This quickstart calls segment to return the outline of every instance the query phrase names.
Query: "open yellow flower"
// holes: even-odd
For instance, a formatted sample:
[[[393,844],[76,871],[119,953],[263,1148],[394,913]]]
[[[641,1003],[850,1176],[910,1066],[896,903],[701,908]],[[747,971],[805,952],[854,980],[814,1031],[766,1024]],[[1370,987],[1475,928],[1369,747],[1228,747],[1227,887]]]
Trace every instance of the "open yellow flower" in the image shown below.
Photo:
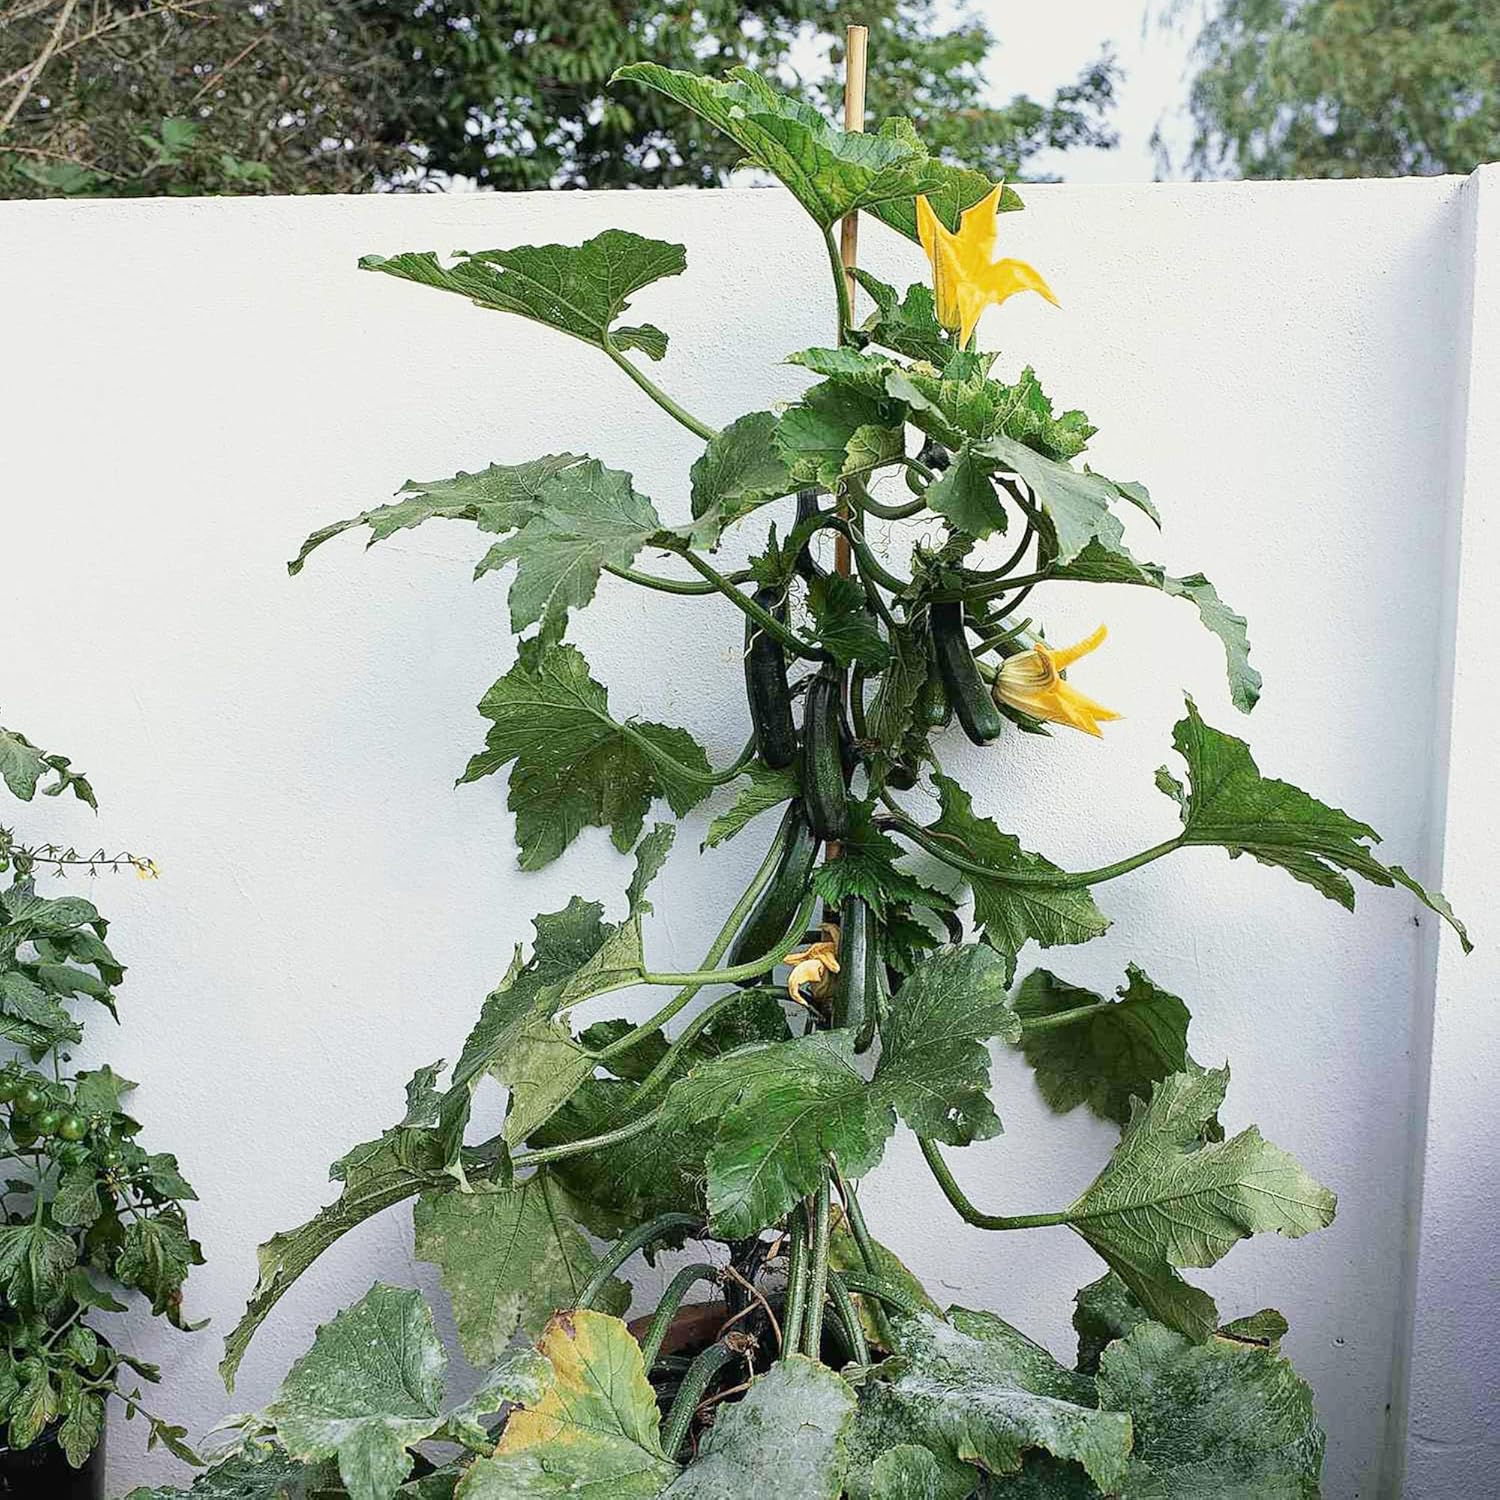
[[[794,1003],[806,1005],[802,990],[805,984],[814,998],[823,1000],[832,992],[833,976],[839,971],[838,952],[839,930],[837,924],[823,923],[821,927],[822,939],[803,950],[786,954],[785,962],[792,966],[787,984],[788,994]]]
[[[1040,641],[1035,647],[1003,662],[993,688],[994,699],[1036,719],[1058,722],[1102,738],[1099,724],[1122,717],[1072,688],[1059,674],[1073,662],[1095,650],[1106,639],[1107,629],[1102,624],[1094,633],[1072,646],[1057,651]]]
[[[961,345],[967,345],[982,312],[988,305],[998,305],[1019,291],[1035,291],[1055,305],[1061,305],[1042,276],[1030,264],[1014,259],[993,260],[997,229],[997,216],[1002,187],[998,187],[962,214],[958,233],[948,230],[923,194],[916,199],[919,240],[932,266],[937,319],[944,327],[959,333]]]

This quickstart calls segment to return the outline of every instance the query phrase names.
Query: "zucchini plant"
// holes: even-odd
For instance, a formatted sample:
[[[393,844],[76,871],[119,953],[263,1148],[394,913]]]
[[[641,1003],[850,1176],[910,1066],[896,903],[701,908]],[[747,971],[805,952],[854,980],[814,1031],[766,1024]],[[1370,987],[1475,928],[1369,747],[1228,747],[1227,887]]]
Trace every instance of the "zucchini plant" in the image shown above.
[[[684,248],[611,228],[582,244],[366,258],[363,267],[545,325],[594,349],[699,440],[688,520],[670,525],[627,473],[567,452],[404,486],[397,499],[309,536],[291,571],[339,533],[366,527],[372,544],[434,519],[472,523],[488,545],[475,574],[507,568],[516,658],[478,705],[490,727],[462,782],[506,771],[522,869],[548,866],[585,827],[603,827],[635,861],[620,922],[583,896],[535,919],[535,938],[487,998],[453,1068],[420,1067],[397,1124],[336,1161],[337,1200],[260,1248],[260,1276],[222,1365],[230,1383],[255,1330],[319,1254],[370,1215],[414,1200],[416,1254],[440,1268],[465,1356],[488,1374],[474,1398],[447,1404],[431,1315],[418,1294],[380,1285],[326,1326],[200,1493],[242,1495],[691,1497],[1316,1496],[1324,1446],[1309,1390],[1278,1351],[1286,1322],[1270,1309],[1229,1318],[1187,1277],[1256,1232],[1301,1236],[1331,1222],[1335,1196],[1254,1128],[1228,1138],[1217,1122],[1230,1074],[1190,1055],[1188,1005],[1131,965],[1116,996],[1091,993],[1042,968],[1017,976],[1022,951],[1085,943],[1111,925],[1095,891],[1122,874],[1200,844],[1259,861],[1351,908],[1357,881],[1404,889],[1466,936],[1442,897],[1376,855],[1370,826],[1259,769],[1246,744],[1186,704],[1156,785],[1181,815],[1173,837],[1096,869],[1071,870],[1026,847],[945,768],[950,718],[976,746],[1065,727],[1098,736],[1114,715],[1063,675],[1104,639],[1052,644],[1038,613],[1054,592],[1103,585],[1148,588],[1187,602],[1223,645],[1233,706],[1249,714],[1261,690],[1244,622],[1200,573],[1177,577],[1126,547],[1124,518],[1160,525],[1147,489],[1077,462],[1095,430],[1080,410],[1057,411],[1032,368],[1003,381],[974,337],[984,307],[1048,285],[1032,267],[993,254],[1016,192],[930,155],[905,120],[847,134],[744,69],[719,82],[642,62],[618,75],[703,116],[805,208],[828,251],[838,340],[787,352],[812,379],[800,399],[712,428],[646,373],[669,342],[659,327],[623,322],[630,296],[685,269]],[[989,1311],[943,1310],[865,1224],[859,1190],[900,1127],[913,1132],[939,1189],[964,1223],[1003,1234],[1064,1225],[1098,1252],[1102,1276],[1077,1294],[1078,1357],[1063,1362]],[[638,719],[612,699],[566,631],[605,575],[743,617],[746,750],[719,768],[684,727]],[[1119,1128],[1119,1143],[1080,1198],[1025,1214],[976,1208],[956,1179],[953,1154],[1000,1132],[989,1072],[993,1045],[1019,1048],[1056,1112],[1085,1108]],[[679,818],[728,787],[706,847],[776,826],[763,860],[695,969],[666,973],[649,958],[642,925],[675,828],[646,818],[658,801]],[[856,211],[925,250],[933,278],[901,291],[842,265],[832,231]],[[631,1256],[694,1247],[649,1317],[626,1324]],[[509,1090],[499,1134],[470,1139],[476,1091]],[[649,987],[665,993],[643,1022],[610,1015],[606,997]],[[714,561],[726,537],[750,532],[747,566]]]

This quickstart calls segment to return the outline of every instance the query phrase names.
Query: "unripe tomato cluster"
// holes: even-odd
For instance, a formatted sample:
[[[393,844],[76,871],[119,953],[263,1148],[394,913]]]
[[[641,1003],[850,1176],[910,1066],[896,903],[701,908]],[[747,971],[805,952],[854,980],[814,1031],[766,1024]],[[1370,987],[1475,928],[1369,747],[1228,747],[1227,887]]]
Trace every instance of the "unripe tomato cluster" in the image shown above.
[[[9,1105],[9,1131],[17,1145],[23,1148],[32,1146],[40,1139],[55,1137],[66,1143],[82,1143],[89,1131],[89,1121],[71,1107],[71,1099],[66,1089],[49,1081],[40,1073],[25,1073],[11,1065],[0,1071],[0,1105]]]

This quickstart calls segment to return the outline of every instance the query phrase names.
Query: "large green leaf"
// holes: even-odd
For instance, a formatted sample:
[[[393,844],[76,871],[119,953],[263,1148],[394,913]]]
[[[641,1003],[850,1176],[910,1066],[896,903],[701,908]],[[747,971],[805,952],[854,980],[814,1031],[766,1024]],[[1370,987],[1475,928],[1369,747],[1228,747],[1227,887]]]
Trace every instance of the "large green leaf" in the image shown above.
[[[1248,622],[1221,599],[1213,585],[1200,572],[1175,578],[1158,564],[1137,560],[1121,542],[1095,537],[1071,561],[1057,565],[1049,576],[1053,579],[1137,585],[1154,588],[1171,597],[1184,598],[1194,605],[1204,626],[1219,638],[1224,647],[1231,699],[1239,710],[1248,714],[1259,699],[1263,678],[1249,661]]]
[[[833,573],[817,578],[808,588],[808,604],[813,617],[815,637],[839,664],[848,667],[859,661],[872,671],[882,670],[889,659],[890,651],[881,633],[878,621],[869,608],[864,590],[854,579]]]
[[[319,529],[307,537],[297,557],[288,563],[288,572],[294,576],[302,570],[310,553],[327,541],[355,527],[366,526],[370,531],[367,547],[434,518],[474,522],[481,532],[500,534],[524,525],[535,511],[539,492],[553,476],[582,462],[578,456],[567,453],[547,456],[518,465],[492,465],[473,474],[461,471],[451,478],[429,482],[407,481],[395,501]]]
[[[1101,1118],[1123,1125],[1129,1120],[1131,1098],[1148,1098],[1155,1082],[1186,1067],[1189,1013],[1182,1000],[1155,985],[1141,969],[1132,963],[1113,1003],[1090,991],[1067,984],[1045,969],[1027,975],[1013,1003],[1025,1029],[1020,1043],[1048,1105],[1060,1114],[1085,1104]]]
[[[679,1471],[661,1451],[659,1412],[653,1391],[646,1378],[639,1344],[620,1320],[592,1310],[562,1314],[549,1325],[539,1347],[552,1364],[555,1378],[541,1400],[511,1413],[493,1457],[478,1459],[458,1489],[457,1500],[516,1500],[520,1497],[568,1496],[580,1500],[647,1500],[659,1494]]]
[[[1158,1083],[1148,1104],[1133,1100],[1130,1120],[1108,1165],[1067,1212],[1067,1223],[1101,1255],[1152,1317],[1197,1340],[1210,1336],[1219,1320],[1211,1297],[1181,1280],[1178,1268],[1213,1266],[1239,1239],[1271,1230],[1296,1238],[1333,1222],[1336,1196],[1311,1178],[1291,1156],[1263,1139],[1254,1126],[1223,1142],[1208,1138],[1228,1085],[1228,1070],[1190,1067]]]
[[[986,1043],[995,1037],[1014,1042],[1021,1037],[1021,1022],[1007,1000],[1008,973],[1005,962],[991,949],[976,945],[944,948],[920,962],[893,997],[881,1026],[882,1051],[874,1084],[917,1134],[954,1145],[963,1145],[998,1134],[1002,1126],[989,1100],[990,1058]]]
[[[761,1500],[765,1497],[794,1497],[798,1500],[838,1500],[842,1494],[845,1465],[844,1438],[854,1417],[855,1397],[847,1383],[826,1366],[795,1353],[777,1362],[767,1373],[756,1378],[741,1401],[722,1406],[695,1459],[664,1492],[668,1500]]]
[[[305,1461],[336,1458],[341,1479],[353,1500],[388,1500],[413,1468],[410,1447],[434,1434],[442,1423],[443,1372],[446,1360],[429,1311],[419,1293],[377,1284],[360,1300],[317,1331],[312,1348],[295,1363],[265,1413],[288,1453]]]
[[[593,598],[601,571],[607,566],[628,567],[650,538],[662,529],[652,502],[634,489],[630,475],[590,460],[557,473],[539,491],[535,508],[520,530],[492,547],[476,568],[476,577],[514,561],[520,565],[509,594],[512,629],[518,634],[540,621],[560,634],[568,610],[584,608]]]
[[[43,1313],[60,1298],[66,1285],[68,1272],[78,1259],[77,1247],[70,1236],[58,1233],[42,1221],[32,1219],[22,1223],[0,1226],[0,1285],[7,1303],[22,1314]]]
[[[557,329],[594,346],[638,349],[655,360],[666,353],[668,336],[653,325],[615,326],[633,294],[655,281],[682,273],[687,265],[683,246],[649,239],[624,230],[609,229],[578,246],[551,244],[459,254],[456,265],[444,268],[432,252],[400,254],[394,257],[365,256],[360,268],[380,272],[465,296],[481,307],[510,312]]]
[[[994,871],[994,878],[971,871],[964,872],[973,890],[976,921],[983,927],[986,941],[1005,957],[1012,978],[1017,954],[1028,939],[1034,939],[1043,947],[1081,943],[1102,935],[1111,924],[1095,905],[1087,888],[1057,890],[1025,883],[1026,876],[1062,873],[1050,860],[1021,848],[1019,840],[973,812],[971,796],[958,782],[939,774],[932,777],[940,798],[940,816],[927,830],[931,836],[961,856]],[[1014,883],[1006,878],[1009,874],[1019,878]]]
[[[673,1086],[668,1098],[668,1126],[691,1131],[714,1127],[713,1143],[707,1154],[707,1197],[714,1233],[739,1239],[779,1220],[797,1201],[815,1189],[830,1153],[847,1175],[858,1178],[877,1164],[899,1114],[916,1130],[959,1145],[995,1133],[1000,1125],[986,1096],[990,1061],[983,1043],[993,1036],[1016,1036],[1019,1025],[1004,996],[1007,977],[1003,961],[987,950],[971,946],[943,950],[920,961],[904,983],[872,1082],[860,1072],[849,1032],[817,1032],[789,1041],[748,1046],[697,1067]]]
[[[890,1436],[895,1442],[918,1443],[950,1465],[975,1464],[999,1477],[1019,1471],[1026,1452],[1038,1449],[1081,1465],[1103,1491],[1114,1493],[1125,1474],[1131,1443],[1131,1421],[1127,1415],[1099,1410],[1093,1379],[1062,1368],[1046,1350],[992,1315],[953,1308],[945,1321],[926,1314],[897,1320],[901,1354],[884,1368],[889,1378],[870,1382],[862,1396],[861,1422],[867,1431]]]
[[[757,816],[797,796],[800,789],[800,775],[797,765],[780,770],[772,770],[756,759],[747,768],[749,783],[740,788],[733,804],[710,823],[704,843],[705,848],[715,846],[733,837]]]
[[[750,413],[734,421],[708,442],[707,448],[691,468],[691,511],[696,523],[692,533],[698,545],[714,547],[725,529],[764,504],[794,492],[797,487],[774,441],[779,418],[765,411]]]
[[[775,432],[775,444],[796,483],[833,490],[845,476],[865,473],[900,456],[904,433],[900,406],[878,390],[869,391],[842,379],[830,379],[813,386],[783,414]]]
[[[316,1493],[332,1481],[325,1465],[308,1466],[292,1458],[279,1448],[263,1454],[231,1456],[196,1478],[187,1490],[172,1488],[137,1488],[128,1493],[125,1500],[244,1500],[315,1500]]]
[[[614,81],[633,81],[652,88],[701,116],[744,150],[750,160],[778,177],[819,225],[826,229],[850,212],[896,199],[914,200],[914,195],[944,186],[944,175],[911,133],[847,133],[834,127],[818,110],[777,91],[748,68],[734,68],[721,81],[643,61],[618,69]]]
[[[707,1157],[707,1197],[714,1234],[727,1239],[744,1238],[775,1222],[817,1186],[829,1153],[835,1154],[842,1171],[857,1178],[876,1165],[895,1124],[890,1104],[866,1082],[857,1064],[851,1033],[818,1031],[791,1041],[746,1047],[699,1067],[673,1085],[668,1097],[668,1123],[679,1129],[700,1130],[717,1126]]]
[[[1217,1338],[1196,1345],[1158,1324],[1147,1322],[1103,1353],[1097,1385],[1102,1406],[1131,1414],[1136,1440],[1121,1494],[1124,1500],[1317,1500],[1324,1445],[1311,1390],[1286,1361],[1269,1351]]]
[[[573,1218],[568,1192],[544,1170],[509,1188],[485,1185],[472,1192],[443,1189],[428,1190],[418,1201],[414,1214],[416,1255],[437,1266],[453,1304],[454,1319],[466,1357],[480,1367],[500,1358],[518,1327],[536,1339],[555,1312],[575,1305],[579,1292],[596,1270],[599,1259]],[[629,1303],[629,1289],[613,1279],[602,1304],[621,1312]]]
[[[374,1140],[357,1145],[331,1166],[330,1177],[343,1184],[339,1198],[296,1229],[275,1234],[257,1248],[258,1277],[241,1319],[226,1338],[220,1374],[231,1392],[238,1367],[257,1328],[293,1283],[339,1238],[373,1215],[444,1181],[444,1151],[441,1137],[432,1129],[398,1125]]]
[[[537,869],[553,861],[585,826],[609,827],[617,849],[629,850],[638,837],[652,799],[662,795],[680,818],[711,791],[709,762],[701,747],[686,730],[649,722],[618,722],[609,715],[607,690],[591,677],[587,662],[575,646],[534,640],[524,643],[519,661],[483,697],[479,711],[492,721],[484,750],[473,757],[460,781],[468,782],[487,776],[514,760],[507,805],[515,812],[521,868]]]
[[[997,184],[981,172],[933,159],[928,166],[925,193],[936,215],[951,230],[958,231],[964,211],[988,196]],[[896,198],[875,206],[871,211],[887,225],[915,243],[919,242],[915,198]],[[881,123],[882,134],[915,138],[915,128],[905,119],[892,119]],[[1001,213],[1018,210],[1025,206],[1013,187],[1004,185],[996,209]]]
[[[1186,793],[1164,768],[1158,772],[1158,786],[1180,803],[1184,845],[1220,845],[1234,858],[1245,852],[1264,864],[1278,866],[1352,911],[1355,893],[1345,870],[1379,886],[1402,885],[1454,928],[1466,953],[1473,947],[1464,928],[1441,893],[1429,892],[1399,866],[1382,865],[1369,847],[1380,840],[1373,829],[1290,784],[1262,776],[1244,742],[1206,725],[1189,697],[1186,716],[1174,726],[1174,746],[1188,765],[1189,789]]]

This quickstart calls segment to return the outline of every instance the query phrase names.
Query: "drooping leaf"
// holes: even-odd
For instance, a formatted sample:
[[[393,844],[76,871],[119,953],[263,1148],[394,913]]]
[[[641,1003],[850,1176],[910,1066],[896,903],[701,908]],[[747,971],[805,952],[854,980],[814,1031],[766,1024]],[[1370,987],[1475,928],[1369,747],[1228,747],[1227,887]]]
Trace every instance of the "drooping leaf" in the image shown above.
[[[976,921],[983,927],[985,940],[1005,958],[1013,979],[1016,956],[1029,938],[1043,947],[1082,943],[1102,935],[1110,925],[1086,888],[1056,889],[1026,883],[1027,876],[1060,874],[1060,868],[1042,856],[1022,849],[1017,838],[1000,830],[992,820],[974,814],[970,795],[958,782],[939,774],[932,778],[940,796],[940,816],[926,831],[966,860],[994,871],[993,876],[968,869],[963,872],[973,891]]]
[[[71,1236],[59,1234],[45,1223],[32,1219],[23,1223],[0,1226],[0,1286],[8,1303],[23,1314],[43,1313],[58,1300],[67,1285],[67,1274],[78,1258],[77,1248]]]
[[[1111,1270],[1102,1277],[1080,1289],[1075,1295],[1072,1322],[1078,1337],[1077,1370],[1090,1375],[1097,1375],[1100,1356],[1108,1346],[1151,1318],[1117,1274]]]
[[[704,843],[705,848],[715,846],[733,837],[757,816],[795,797],[800,792],[800,776],[797,764],[781,770],[773,770],[757,759],[747,768],[748,784],[740,787],[734,803],[710,823]]]
[[[988,196],[997,185],[982,172],[935,160],[929,163],[926,185],[922,188],[937,216],[950,230],[957,232],[964,211]],[[919,241],[914,197],[893,199],[875,206],[871,211],[887,225],[915,243]],[[999,214],[1024,208],[1021,196],[1007,184],[1002,190],[997,207]],[[882,123],[881,132],[898,137],[915,138],[915,131],[908,120],[892,119]]]
[[[440,1426],[446,1359],[420,1292],[376,1284],[364,1297],[317,1330],[312,1347],[294,1364],[265,1413],[289,1455],[304,1461],[336,1458],[341,1479],[352,1500],[389,1500],[414,1467],[410,1447],[432,1435]]]
[[[103,1432],[106,1405],[100,1396],[80,1389],[75,1378],[72,1389],[67,1391],[62,1404],[62,1419],[57,1432],[58,1443],[72,1468],[82,1468],[98,1444]]]
[[[845,1470],[844,1437],[854,1417],[855,1393],[838,1374],[808,1357],[791,1353],[754,1381],[742,1400],[721,1408],[695,1459],[664,1492],[666,1500],[756,1500],[760,1497],[795,1497],[799,1500],[840,1500]]]
[[[550,1361],[534,1348],[510,1349],[490,1367],[467,1399],[448,1413],[444,1421],[443,1433],[477,1452],[490,1447],[495,1440],[482,1420],[510,1404],[534,1405],[543,1399],[552,1381],[553,1371]]]
[[[911,205],[916,193],[941,190],[946,180],[913,134],[847,133],[832,125],[820,110],[779,92],[749,68],[735,67],[721,80],[642,61],[617,70],[613,81],[632,81],[651,88],[698,114],[739,146],[750,160],[776,176],[820,226],[826,229],[852,211],[902,198]]]
[[[1370,848],[1380,839],[1373,829],[1288,783],[1262,776],[1244,742],[1206,725],[1189,697],[1186,716],[1174,726],[1174,747],[1187,763],[1190,787],[1184,795],[1164,769],[1158,773],[1158,785],[1180,802],[1184,845],[1219,845],[1234,858],[1245,852],[1262,863],[1279,867],[1352,911],[1355,891],[1345,872],[1349,871],[1378,886],[1402,885],[1455,930],[1466,953],[1473,947],[1464,928],[1441,893],[1428,891],[1400,867],[1381,864]]]
[[[1116,1001],[1108,1002],[1093,992],[1064,983],[1047,970],[1037,970],[1026,976],[1013,1003],[1025,1029],[1020,1044],[1044,1098],[1055,1112],[1066,1113],[1083,1103],[1102,1119],[1123,1125],[1129,1120],[1131,1097],[1148,1098],[1155,1083],[1186,1068],[1189,1013],[1182,1000],[1155,985],[1140,968],[1132,964]],[[1071,1014],[1077,1018],[1055,1025]]]
[[[519,569],[509,592],[511,625],[516,634],[541,621],[559,633],[568,611],[589,605],[604,566],[628,567],[650,538],[663,529],[651,500],[635,491],[630,475],[590,459],[554,475],[539,491],[533,512],[518,531],[492,547],[475,569],[476,578],[516,561]]]
[[[661,1451],[659,1410],[642,1364],[641,1348],[622,1321],[599,1312],[583,1310],[561,1315],[549,1324],[538,1349],[553,1365],[554,1379],[542,1399],[511,1414],[493,1457],[478,1459],[458,1489],[458,1500],[513,1500],[517,1497],[569,1496],[592,1500],[651,1500],[672,1480],[678,1469]]]
[[[480,703],[480,712],[492,721],[484,750],[472,758],[461,782],[477,781],[514,760],[507,805],[515,812],[521,868],[535,870],[553,861],[585,826],[610,827],[615,846],[623,851],[635,845],[651,800],[662,795],[680,818],[711,791],[709,763],[700,745],[683,729],[643,721],[618,722],[609,715],[607,691],[590,676],[588,664],[575,646],[533,641],[510,671],[493,685]]]
[[[890,637],[891,657],[868,708],[868,727],[871,737],[885,748],[878,759],[883,763],[904,761],[915,765],[926,753],[929,726],[919,721],[919,705],[933,669],[929,654],[927,632],[920,620],[908,622]]]
[[[419,1197],[414,1214],[416,1255],[438,1267],[452,1301],[455,1322],[466,1357],[475,1365],[486,1366],[501,1357],[518,1326],[535,1339],[556,1311],[573,1306],[599,1261],[572,1217],[568,1192],[543,1169],[509,1189],[485,1184],[473,1192],[433,1189]],[[629,1301],[628,1287],[614,1279],[602,1303],[622,1312]]]
[[[1289,1324],[1284,1315],[1274,1308],[1266,1308],[1224,1324],[1219,1331],[1221,1336],[1233,1340],[1269,1347],[1273,1353],[1277,1351],[1280,1341],[1289,1330]]]
[[[21,733],[0,726],[0,778],[12,794],[23,801],[32,801],[39,784],[51,775],[51,782],[42,788],[44,795],[56,797],[71,789],[76,798],[97,811],[97,804],[92,787],[84,775],[71,769],[70,758],[42,750]]]
[[[808,601],[814,620],[816,638],[841,665],[848,667],[859,661],[872,671],[880,671],[889,659],[890,653],[875,616],[870,612],[863,588],[854,579],[836,574],[827,574],[813,581],[808,590]]]
[[[692,535],[699,546],[714,547],[725,529],[764,504],[794,492],[797,487],[774,440],[779,420],[770,412],[752,412],[732,422],[711,440],[691,470],[691,510],[696,523]]]
[[[227,1389],[233,1392],[235,1375],[254,1333],[281,1297],[321,1254],[346,1233],[376,1213],[412,1197],[428,1187],[443,1182],[444,1152],[440,1136],[432,1129],[413,1129],[397,1126],[351,1150],[331,1167],[329,1176],[343,1184],[339,1198],[296,1229],[275,1234],[257,1248],[258,1278],[240,1320],[225,1340],[220,1372]]]
[[[1051,575],[1053,579],[1138,585],[1157,589],[1170,597],[1185,598],[1194,605],[1204,626],[1219,638],[1224,646],[1231,699],[1240,712],[1250,713],[1259,698],[1263,678],[1249,661],[1248,622],[1220,599],[1215,588],[1200,572],[1175,578],[1157,564],[1136,560],[1122,543],[1096,538],[1069,562],[1056,566]],[[1127,486],[1116,486],[1123,493]]]
[[[367,547],[434,518],[474,522],[481,532],[500,534],[521,527],[535,511],[539,492],[552,477],[582,462],[578,456],[567,453],[547,456],[517,465],[493,464],[475,473],[460,472],[451,478],[429,482],[407,481],[394,501],[314,531],[305,541],[297,557],[286,565],[292,577],[301,572],[310,553],[327,541],[355,527],[366,526],[370,531]]]
[[[186,1221],[179,1210],[170,1208],[133,1219],[125,1226],[121,1251],[113,1267],[115,1278],[125,1285],[137,1288],[149,1297],[155,1314],[167,1314],[170,1320],[181,1328],[180,1293],[191,1267],[204,1263],[201,1249],[188,1233]]]
[[[651,912],[653,908],[645,893],[660,872],[670,854],[676,835],[675,825],[658,822],[637,846],[635,868],[627,890],[627,903],[632,917]]]
[[[1318,1500],[1325,1438],[1317,1420],[1312,1391],[1285,1360],[1266,1350],[1215,1339],[1197,1345],[1158,1324],[1145,1323],[1104,1351],[1097,1382],[1102,1406],[1130,1414],[1136,1439],[1122,1493],[1123,1500]]]
[[[944,1321],[925,1314],[897,1319],[901,1355],[891,1363],[891,1378],[869,1383],[862,1398],[864,1422],[922,1446],[952,1464],[977,1464],[994,1476],[1018,1472],[1027,1451],[1038,1449],[1081,1465],[1103,1491],[1114,1493],[1125,1473],[1132,1438],[1129,1416],[1098,1410],[1094,1381],[1060,1366],[1047,1351],[992,1315],[953,1308]]]
[[[916,1134],[961,1146],[999,1133],[1001,1126],[989,1099],[990,1061],[987,1042],[996,1037],[1015,1042],[1021,1035],[1020,1021],[1007,999],[1008,976],[1005,962],[993,950],[977,945],[944,948],[921,961],[890,1000],[888,1015],[881,1025],[882,1051],[874,1083]]]
[[[659,361],[666,353],[668,336],[653,325],[615,326],[631,296],[653,282],[682,273],[687,265],[683,246],[647,239],[628,231],[610,228],[579,246],[551,244],[459,254],[456,264],[445,268],[432,252],[408,252],[391,258],[363,256],[359,266],[469,297],[479,307],[510,312],[559,330],[598,348],[610,343],[619,349],[636,349]]]
[[[1006,531],[1008,524],[1008,511],[998,496],[992,477],[993,467],[989,462],[976,456],[973,446],[965,440],[959,447],[948,467],[924,493],[928,507],[947,520],[959,531],[982,539]]]
[[[133,1489],[125,1500],[241,1500],[313,1500],[313,1487],[326,1477],[325,1465],[310,1466],[302,1464],[279,1449],[274,1448],[263,1454],[234,1454],[197,1477],[187,1490],[166,1487]]]
[[[1210,1336],[1219,1320],[1211,1297],[1181,1280],[1179,1268],[1213,1266],[1239,1239],[1271,1230],[1296,1238],[1331,1223],[1336,1207],[1335,1195],[1312,1179],[1291,1156],[1263,1139],[1254,1126],[1223,1142],[1206,1138],[1227,1090],[1228,1070],[1190,1067],[1158,1083],[1148,1103],[1133,1101],[1130,1119],[1107,1166],[1068,1211],[1068,1224],[1101,1255],[1152,1317],[1198,1341]]]

